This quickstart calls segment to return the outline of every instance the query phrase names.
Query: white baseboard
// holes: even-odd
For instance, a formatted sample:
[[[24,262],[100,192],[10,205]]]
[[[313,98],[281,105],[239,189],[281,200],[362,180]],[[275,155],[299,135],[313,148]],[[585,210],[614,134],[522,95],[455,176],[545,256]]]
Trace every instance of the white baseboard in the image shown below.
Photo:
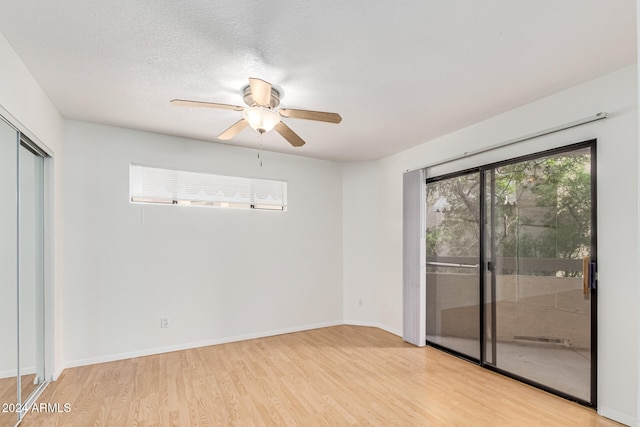
[[[599,407],[597,412],[600,415],[625,425],[633,427],[640,427],[640,419],[637,418],[606,407]]]
[[[121,360],[158,354],[215,345],[279,335],[339,325],[344,323],[341,321],[328,322],[274,330],[236,336],[201,341],[148,349],[138,351],[102,356],[93,358],[79,359],[65,362],[63,369]],[[56,379],[62,371],[62,370],[56,373]]]
[[[359,326],[374,327],[388,332],[398,336],[402,337],[402,332],[398,330],[391,328],[386,325],[381,324],[376,322],[369,322],[354,320],[344,320],[342,324],[348,325]]]
[[[16,377],[17,373],[17,367],[16,369],[10,370],[0,371],[0,379],[2,379]],[[35,374],[36,370],[35,371],[35,367],[29,367],[25,368],[21,368],[21,375],[26,375]]]
[[[17,370],[15,369],[12,370],[0,371],[0,379],[10,378],[12,377],[16,377],[16,374]]]
[[[59,363],[51,378],[49,379],[52,381],[56,381],[60,376],[64,370],[65,368],[65,366]]]

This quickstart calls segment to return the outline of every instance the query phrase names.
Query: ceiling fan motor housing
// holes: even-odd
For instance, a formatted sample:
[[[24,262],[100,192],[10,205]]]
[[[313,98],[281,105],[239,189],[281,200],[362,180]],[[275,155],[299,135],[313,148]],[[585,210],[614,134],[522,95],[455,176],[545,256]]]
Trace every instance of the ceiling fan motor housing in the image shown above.
[[[257,104],[253,98],[251,89],[250,85],[245,85],[242,90],[244,102],[249,106],[254,106]],[[277,89],[272,86],[271,91],[270,108],[276,108],[280,104],[280,100],[281,94]]]

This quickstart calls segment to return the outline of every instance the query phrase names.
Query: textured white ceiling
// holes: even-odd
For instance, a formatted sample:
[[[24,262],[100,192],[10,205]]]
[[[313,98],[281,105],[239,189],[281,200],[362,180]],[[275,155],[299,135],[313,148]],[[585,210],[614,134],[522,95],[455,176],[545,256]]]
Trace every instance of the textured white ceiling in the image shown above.
[[[264,136],[265,149],[347,162],[380,158],[636,62],[635,2],[631,0],[462,0],[350,1],[168,0],[0,0],[0,30],[64,117],[211,141],[241,116],[240,112],[172,107],[168,100],[178,98],[243,105],[240,90],[250,76],[266,79],[284,90],[281,106],[341,113],[343,120],[339,125],[290,119],[284,121],[308,142],[303,148],[294,148],[274,132]],[[248,127],[228,144],[256,147],[259,136]]]

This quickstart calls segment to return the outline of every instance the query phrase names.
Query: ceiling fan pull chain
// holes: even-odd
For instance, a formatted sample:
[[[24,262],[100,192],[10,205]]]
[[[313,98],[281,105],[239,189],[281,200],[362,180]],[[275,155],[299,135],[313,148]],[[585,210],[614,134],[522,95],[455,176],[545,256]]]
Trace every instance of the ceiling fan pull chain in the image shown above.
[[[263,133],[259,133],[259,141],[258,158],[260,167],[264,166],[263,165],[261,153],[262,149],[262,139]]]

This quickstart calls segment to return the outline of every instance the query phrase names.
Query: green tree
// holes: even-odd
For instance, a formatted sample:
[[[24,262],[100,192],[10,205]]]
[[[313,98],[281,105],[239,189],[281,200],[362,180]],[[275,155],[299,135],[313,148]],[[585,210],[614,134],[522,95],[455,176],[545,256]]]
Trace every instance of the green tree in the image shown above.
[[[541,257],[550,257],[576,259],[588,255],[590,251],[591,235],[590,231],[591,217],[591,188],[590,159],[586,156],[566,156],[564,157],[547,159],[542,168],[544,179],[537,180],[532,187],[532,191],[538,198],[537,202],[541,206],[549,207],[543,218],[544,231],[540,234],[537,243]]]
[[[590,249],[591,193],[590,158],[588,154],[571,153],[526,161],[502,166],[486,174],[487,194],[491,194],[491,186],[495,193],[494,202],[494,243],[500,256],[524,258],[560,258],[577,259],[589,254]],[[477,173],[431,183],[427,188],[428,215],[433,217],[427,221],[427,255],[477,256],[478,251],[480,223],[479,212],[480,184]],[[577,272],[566,272],[565,275],[574,276]]]
[[[439,181],[432,185],[427,186],[427,197],[428,215],[433,215],[433,221],[428,221],[427,231],[426,235],[428,256],[473,256],[479,254],[479,204],[480,184],[477,174],[459,176],[451,179]]]

